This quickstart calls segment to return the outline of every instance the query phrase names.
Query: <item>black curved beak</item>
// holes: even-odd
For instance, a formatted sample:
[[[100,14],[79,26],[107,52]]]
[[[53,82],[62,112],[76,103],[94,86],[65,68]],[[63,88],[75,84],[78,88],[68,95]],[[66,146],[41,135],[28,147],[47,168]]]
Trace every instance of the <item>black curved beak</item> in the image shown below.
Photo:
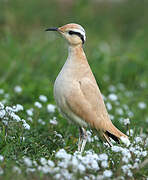
[[[58,31],[58,28],[56,27],[51,27],[53,28],[49,28],[44,31]]]

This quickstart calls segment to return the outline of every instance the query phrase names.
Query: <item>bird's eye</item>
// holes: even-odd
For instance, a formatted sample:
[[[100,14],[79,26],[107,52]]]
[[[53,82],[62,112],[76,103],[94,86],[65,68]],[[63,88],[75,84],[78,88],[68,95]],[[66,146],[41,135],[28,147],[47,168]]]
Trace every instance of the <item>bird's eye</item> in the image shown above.
[[[67,32],[71,35],[75,33],[73,31],[69,31]]]
[[[79,32],[73,31],[69,30],[71,31],[68,31],[69,35],[76,35],[80,37],[82,41],[83,45],[85,41],[84,39],[84,36]]]

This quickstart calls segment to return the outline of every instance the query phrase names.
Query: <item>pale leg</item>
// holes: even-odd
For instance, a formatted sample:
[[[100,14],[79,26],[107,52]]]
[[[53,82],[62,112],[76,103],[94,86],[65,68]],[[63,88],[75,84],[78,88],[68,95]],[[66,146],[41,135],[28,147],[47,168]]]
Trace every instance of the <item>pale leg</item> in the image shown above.
[[[81,151],[81,147],[83,139],[83,130],[80,126],[79,129],[79,135],[78,148],[79,153]]]
[[[82,153],[85,147],[87,140],[87,133],[85,129],[81,127],[79,129],[79,136],[78,149],[79,152]]]

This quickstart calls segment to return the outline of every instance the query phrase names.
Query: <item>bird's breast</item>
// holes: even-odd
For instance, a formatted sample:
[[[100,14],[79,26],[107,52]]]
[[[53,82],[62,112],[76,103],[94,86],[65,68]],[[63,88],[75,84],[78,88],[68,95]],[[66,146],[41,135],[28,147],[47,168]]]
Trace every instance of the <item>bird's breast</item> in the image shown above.
[[[57,105],[61,110],[61,107],[65,108],[66,104],[65,99],[65,94],[66,94],[68,89],[70,88],[70,84],[71,84],[69,79],[65,77],[65,76],[64,74],[60,72],[58,76],[55,81],[54,86],[54,97]]]
[[[66,75],[66,77],[65,78],[65,74],[61,73],[59,73],[58,77],[56,79],[54,86],[54,97],[59,110],[64,117],[68,120],[72,122],[76,122],[75,123],[85,127],[87,126],[87,123],[82,119],[72,112],[68,105],[66,101],[66,98],[65,98],[68,93],[70,95],[71,90],[76,81],[77,80],[73,78],[69,78],[71,77]]]

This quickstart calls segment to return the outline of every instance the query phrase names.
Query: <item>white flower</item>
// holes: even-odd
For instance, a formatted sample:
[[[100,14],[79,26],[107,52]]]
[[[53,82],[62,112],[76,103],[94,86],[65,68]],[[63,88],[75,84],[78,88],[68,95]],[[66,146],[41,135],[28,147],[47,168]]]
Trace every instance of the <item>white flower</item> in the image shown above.
[[[106,101],[106,97],[102,94],[102,97],[104,101]]]
[[[106,168],[108,167],[108,162],[105,160],[104,159],[101,163],[101,167]]]
[[[10,114],[15,111],[12,107],[8,106],[6,106],[5,110]]]
[[[30,125],[26,123],[24,123],[23,126],[25,129],[30,130]]]
[[[112,146],[111,148],[113,152],[119,152],[123,149],[121,147],[117,146]]]
[[[33,164],[34,166],[38,166],[37,162],[34,160],[33,159]]]
[[[17,106],[13,106],[13,109],[16,111],[14,112],[23,111],[24,110],[23,106],[19,104],[15,105]]]
[[[135,162],[140,163],[141,161],[138,157],[137,159],[136,157]],[[135,153],[136,155],[138,154],[136,153]],[[140,152],[139,153],[140,155]]]
[[[2,121],[5,126],[9,125],[8,124],[8,117],[4,117],[4,119]]]
[[[3,119],[6,113],[4,109],[0,110],[0,119]]]
[[[85,169],[86,170],[85,166],[81,163],[79,163],[77,168],[79,168],[77,169],[81,172],[79,173],[84,173]]]
[[[133,129],[129,129],[127,132],[127,136],[128,135],[132,136],[134,133]]]
[[[55,111],[55,107],[56,109],[55,105],[51,104],[48,104],[47,107],[47,111],[50,113],[54,113]]]
[[[62,135],[58,133],[55,131],[55,135],[60,138],[62,138]]]
[[[132,168],[132,165],[130,164],[129,163],[125,169],[125,174],[126,174],[131,177],[133,175],[130,169]],[[123,165],[122,167],[124,167]],[[126,166],[126,165],[125,164],[125,166]]]
[[[116,91],[116,87],[114,85],[110,85],[109,88],[110,93],[111,92],[115,92]]]
[[[127,157],[128,159],[131,158],[131,154],[129,150],[125,148],[122,148],[122,152],[121,150],[123,156]]]
[[[9,99],[10,96],[7,92],[4,96],[5,99]]]
[[[33,116],[33,110],[35,109],[31,108],[27,110],[26,111],[27,115],[29,116]]]
[[[114,115],[110,114],[109,115],[110,119],[113,120],[114,120]]]
[[[122,162],[127,163],[129,162],[129,159],[125,156],[122,157]]]
[[[5,99],[4,98],[1,102],[1,103],[6,104],[8,101]]]
[[[104,176],[102,175],[97,175],[96,180],[103,180],[104,178]],[[90,179],[89,178],[89,180],[90,180]]]
[[[54,177],[56,180],[61,179],[61,174],[57,173],[57,175],[56,173]]]
[[[71,162],[72,166],[76,168],[77,167],[79,163],[78,159],[74,156],[73,155]]]
[[[42,104],[39,102],[35,102],[34,104],[36,107],[40,109],[41,107],[42,109]]]
[[[145,102],[140,102],[139,101],[138,106],[140,109],[145,109],[147,106]]]
[[[104,153],[102,155],[101,153],[98,157],[100,161],[105,161],[103,160],[107,161],[108,159],[108,155]]]
[[[91,174],[89,174],[89,180],[96,180],[96,179],[95,175]],[[82,180],[82,179],[81,178],[81,180]]]
[[[109,94],[108,98],[112,101],[116,101],[118,98],[116,94],[112,93],[113,94]]]
[[[123,165],[121,168],[125,174],[129,171],[129,169],[128,165]]]
[[[93,142],[95,140],[91,137],[92,135],[92,134],[88,129],[87,132],[87,141],[89,142]]]
[[[125,126],[126,125],[130,124],[130,122],[129,118],[127,118],[123,120]]]
[[[66,180],[70,179],[68,180],[72,179],[72,177],[71,179],[72,175],[67,169],[63,169],[61,172],[61,175],[65,177],[63,178]]]
[[[123,115],[123,110],[121,108],[117,108],[116,111],[117,114],[122,115]]]
[[[67,156],[67,152],[63,149],[60,149],[55,155],[55,157],[60,159],[61,158],[65,158]]]
[[[5,159],[4,158],[1,154],[0,156],[0,160],[1,162]]]
[[[0,94],[4,94],[4,90],[2,89],[0,89]]]
[[[4,109],[4,107],[3,103],[0,102],[0,110],[3,109]]]
[[[50,167],[54,167],[55,165],[55,163],[53,161],[49,160],[48,159],[47,163]]]
[[[137,144],[141,142],[142,142],[142,138],[140,137],[135,137],[135,141]]]
[[[127,114],[130,118],[134,116],[133,112],[129,111],[128,110]]]
[[[137,149],[135,147],[131,147],[128,149],[132,152],[133,152]]]
[[[43,166],[47,164],[47,160],[45,158],[42,157],[41,156],[40,161]]]
[[[91,162],[91,169],[95,170],[95,171],[100,169],[96,160],[94,158]]]
[[[87,166],[87,168],[90,168],[90,165],[91,161],[89,157],[87,156],[81,157],[83,156],[78,156],[78,157],[85,166]]]
[[[26,166],[31,167],[32,165],[32,159],[31,161],[29,157],[24,157],[24,159],[23,159]]]
[[[133,174],[130,169],[127,174],[130,178],[131,176],[132,178]]]
[[[99,139],[97,135],[95,135],[94,138],[94,140],[98,141]]]
[[[14,87],[14,91],[17,93],[21,93],[22,91],[22,90],[21,86],[18,85]]]
[[[113,174],[111,170],[106,170],[103,172],[103,176],[106,178],[110,178],[112,175]]]
[[[38,122],[43,125],[45,125],[45,123],[42,119],[38,119]]]
[[[25,137],[20,136],[20,140],[25,141]]]
[[[139,165],[136,161],[133,166],[133,169],[138,169],[139,167]]]
[[[27,173],[31,172],[35,172],[37,170],[34,168],[27,168],[26,171]]]
[[[58,161],[58,167],[62,168],[66,168],[64,169],[68,168],[68,164],[67,161]]]
[[[84,179],[85,180],[90,180],[90,176],[89,178],[87,175],[83,177]],[[82,180],[82,179],[81,178],[81,180]]]
[[[13,172],[15,172],[19,174],[21,174],[21,169],[19,167],[15,166],[13,168]]]
[[[139,157],[141,153],[139,150],[135,150],[133,153]],[[136,159],[135,160],[136,162]]]
[[[141,151],[141,155],[144,157],[148,156],[147,155],[147,151],[143,151],[142,153]]]
[[[48,165],[44,165],[46,166],[41,166],[43,167],[39,166],[40,167],[39,171],[40,170],[45,174],[49,173],[50,171],[50,169]]]
[[[130,144],[130,143],[129,139],[123,136],[119,138],[121,139],[121,141],[127,146],[131,145]]]
[[[27,117],[27,119],[28,121],[33,122],[33,121],[32,117]]]
[[[50,124],[57,125],[58,123],[56,119],[56,117],[52,117],[54,118],[50,120]]]
[[[109,111],[112,109],[112,106],[110,102],[108,102],[107,101],[106,106]]]
[[[40,95],[39,97],[40,101],[45,102],[47,102],[47,97],[44,95]]]
[[[10,117],[14,120],[18,122],[22,121],[21,120],[21,118],[13,112],[11,112]]]

